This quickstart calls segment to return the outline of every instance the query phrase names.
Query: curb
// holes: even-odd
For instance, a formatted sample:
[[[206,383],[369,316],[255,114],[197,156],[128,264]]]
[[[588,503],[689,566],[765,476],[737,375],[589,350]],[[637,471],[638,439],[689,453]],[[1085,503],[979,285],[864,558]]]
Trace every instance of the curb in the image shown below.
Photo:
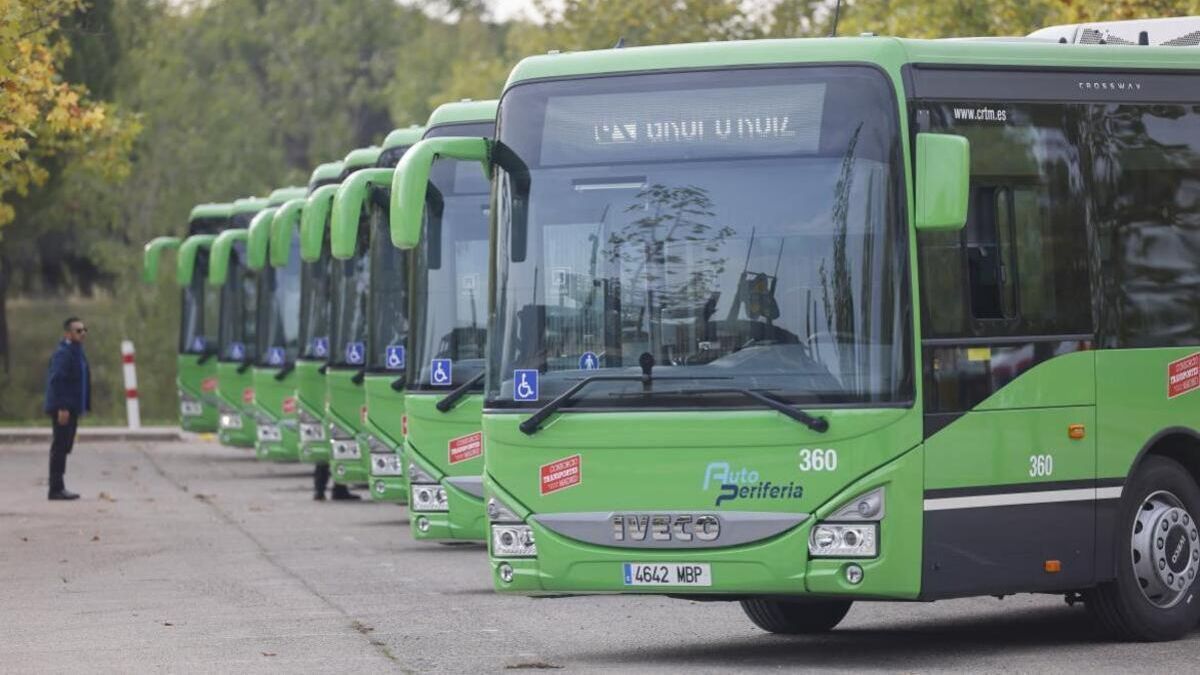
[[[168,427],[157,427],[137,429],[130,429],[106,427],[82,427],[77,430],[76,442],[100,442],[113,441],[136,442],[172,442],[185,440],[180,429]],[[19,428],[0,428],[0,443],[49,443],[52,437],[52,430],[48,426],[44,428],[23,427]]]

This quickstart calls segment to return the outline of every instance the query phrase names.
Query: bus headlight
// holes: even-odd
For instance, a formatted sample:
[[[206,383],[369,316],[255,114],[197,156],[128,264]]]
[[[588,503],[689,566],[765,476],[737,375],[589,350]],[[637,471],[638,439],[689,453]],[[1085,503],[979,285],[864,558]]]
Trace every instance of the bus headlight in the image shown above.
[[[281,431],[279,427],[273,424],[266,422],[260,420],[256,429],[259,442],[276,442],[281,441],[282,437]]]
[[[372,454],[371,460],[372,474],[376,476],[402,476],[403,474],[401,461],[400,457],[393,453],[389,454]]]
[[[190,416],[199,416],[203,414],[203,405],[201,401],[182,389],[179,390],[181,416],[187,417]]]
[[[300,437],[303,442],[319,442],[325,440],[326,435],[324,426],[320,420],[305,410],[301,408],[298,413],[299,427],[299,433]]]
[[[361,458],[361,453],[356,439],[335,439],[330,442],[333,459],[341,461],[348,460],[356,460]]]
[[[492,524],[491,529],[492,553],[495,558],[535,557],[537,553],[533,532],[531,526],[520,524]]]
[[[412,484],[410,490],[410,507],[413,511],[424,512],[443,512],[448,511],[448,502],[445,490],[440,484]]]
[[[811,532],[809,542],[809,553],[812,558],[869,558],[877,556],[877,524],[869,524],[819,523]]]
[[[219,424],[221,429],[241,429],[243,425],[243,421],[240,412],[233,409],[227,406],[222,405],[219,409]]]

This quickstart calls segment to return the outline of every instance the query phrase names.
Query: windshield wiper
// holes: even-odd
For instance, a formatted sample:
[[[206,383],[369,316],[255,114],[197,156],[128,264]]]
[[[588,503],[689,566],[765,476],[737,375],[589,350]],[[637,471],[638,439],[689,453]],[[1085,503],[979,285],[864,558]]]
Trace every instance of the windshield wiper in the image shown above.
[[[671,393],[682,395],[695,395],[729,393],[736,393],[756,401],[767,407],[803,424],[814,431],[821,433],[827,432],[829,428],[828,420],[823,417],[816,417],[787,403],[771,394],[758,390],[732,387],[730,388],[717,388],[686,390]]]
[[[403,390],[406,385],[406,380],[404,375],[401,375],[393,380],[390,384],[391,389],[398,392]]]
[[[643,386],[643,392],[651,392],[650,384],[656,380],[692,381],[697,380],[722,380],[733,379],[729,376],[684,376],[653,378],[651,373],[655,363],[654,358],[648,353],[643,353],[639,358],[639,365],[642,370],[642,375],[596,375],[585,377],[557,397],[553,399],[520,424],[519,429],[527,435],[532,435],[538,431],[542,422],[563,407],[582,389],[596,382],[640,382]]]
[[[351,379],[351,382],[356,385],[361,385],[365,378],[366,372],[366,368],[360,368],[354,375]]]
[[[243,373],[249,368],[253,366],[253,360],[244,360],[238,367],[236,371],[239,374]]]
[[[437,410],[443,413],[449,412],[461,398],[463,398],[473,387],[481,382],[485,376],[485,371],[481,371],[473,376],[453,390],[437,402],[435,406]]]
[[[295,368],[295,363],[289,363],[282,367],[274,376],[276,381],[281,381],[287,377]]]
[[[200,356],[197,361],[197,365],[203,365],[213,357],[218,355],[218,351],[214,350],[205,350]]]

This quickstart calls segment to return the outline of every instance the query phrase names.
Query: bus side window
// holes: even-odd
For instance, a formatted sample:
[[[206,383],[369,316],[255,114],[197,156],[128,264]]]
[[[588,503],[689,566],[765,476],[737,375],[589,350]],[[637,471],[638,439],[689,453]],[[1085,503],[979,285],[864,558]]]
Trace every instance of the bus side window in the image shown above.
[[[1015,311],[1015,284],[1012,240],[1011,191],[1005,187],[977,186],[972,189],[968,221],[963,234],[966,257],[972,316],[977,320],[1000,320],[1013,318]]]

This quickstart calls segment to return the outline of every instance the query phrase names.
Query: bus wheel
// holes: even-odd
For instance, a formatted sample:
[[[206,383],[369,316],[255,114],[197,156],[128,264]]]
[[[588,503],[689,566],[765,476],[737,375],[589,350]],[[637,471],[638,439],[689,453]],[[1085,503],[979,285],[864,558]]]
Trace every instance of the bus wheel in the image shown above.
[[[845,617],[853,601],[822,600],[818,601],[799,601],[762,598],[752,598],[740,601],[742,609],[755,625],[768,632],[780,634],[806,634],[826,632],[833,629]]]
[[[1200,535],[1195,518],[1200,512],[1200,489],[1182,465],[1168,457],[1150,456],[1125,485],[1117,519],[1116,579],[1085,592],[1086,607],[1103,629],[1118,639],[1140,641],[1161,641],[1178,639],[1190,631],[1200,618],[1200,601],[1196,597],[1196,578],[1200,569]]]

